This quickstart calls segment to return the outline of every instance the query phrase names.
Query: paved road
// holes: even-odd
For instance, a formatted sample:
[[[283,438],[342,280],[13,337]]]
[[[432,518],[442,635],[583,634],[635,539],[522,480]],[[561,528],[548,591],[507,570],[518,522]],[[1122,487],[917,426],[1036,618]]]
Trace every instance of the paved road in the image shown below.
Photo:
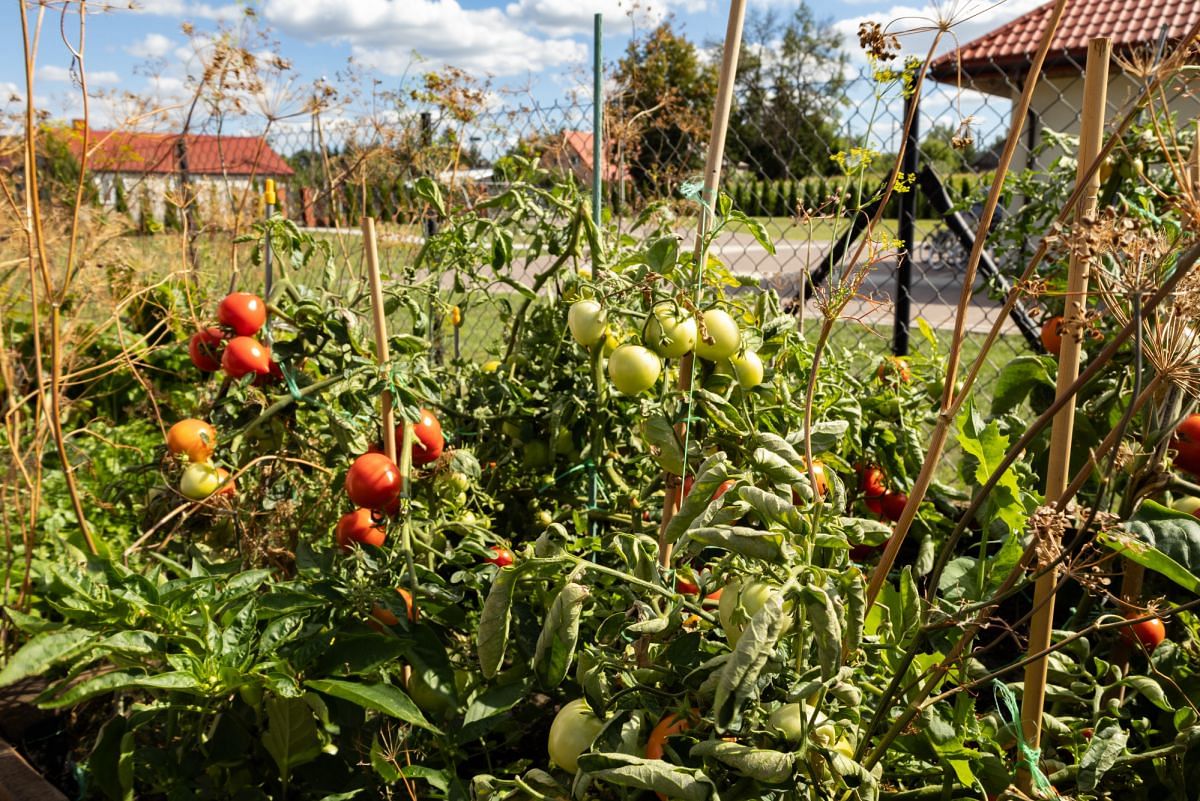
[[[828,254],[833,243],[825,241],[782,240],[776,243],[776,254],[769,253],[748,234],[734,233],[721,236],[714,250],[737,274],[755,276],[786,298],[797,297],[803,274],[809,268],[816,268]],[[955,312],[961,291],[962,273],[942,266],[929,245],[918,242],[913,267],[913,280],[910,290],[914,318],[921,315],[934,329],[951,329],[954,324]],[[846,316],[875,324],[890,324],[894,317],[893,299],[897,296],[895,259],[888,259],[875,264],[846,310]],[[977,276],[974,293],[968,313],[967,330],[977,332],[989,331],[1000,309],[1000,303],[990,299],[983,290],[985,281]],[[814,317],[819,314],[811,299],[804,313]],[[1019,333],[1010,320],[1005,323],[1003,333]]]
[[[747,233],[727,233],[719,236],[712,249],[736,274],[757,277],[763,285],[776,289],[785,300],[797,296],[802,276],[809,267],[815,268],[829,252],[832,242],[779,239],[774,254],[769,253]],[[927,243],[919,243],[916,249],[911,290],[913,317],[921,316],[935,329],[951,329],[954,324],[955,310],[961,290],[961,274],[954,270],[943,268]],[[895,259],[888,259],[875,264],[846,310],[844,315],[871,324],[890,325],[894,318],[893,298],[897,295]],[[968,313],[967,330],[974,332],[990,331],[1001,305],[990,299],[982,289],[984,281],[979,277]],[[543,256],[524,269],[519,269],[514,277],[528,285],[552,260]],[[414,236],[392,237],[385,235],[380,238],[419,248],[423,240]],[[813,301],[809,300],[804,315],[811,319],[819,315]],[[1002,333],[1017,334],[1017,330],[1010,320],[1005,323]],[[344,229],[342,233],[360,235],[359,229]],[[692,233],[682,232],[683,241],[691,242]],[[333,233],[333,229],[312,229]]]

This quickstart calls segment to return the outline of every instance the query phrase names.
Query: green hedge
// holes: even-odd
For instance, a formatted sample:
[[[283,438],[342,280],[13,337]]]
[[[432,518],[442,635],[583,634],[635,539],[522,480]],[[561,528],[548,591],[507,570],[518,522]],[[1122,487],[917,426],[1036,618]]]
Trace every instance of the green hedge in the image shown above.
[[[728,181],[725,191],[732,197],[735,207],[754,217],[790,217],[796,215],[799,209],[820,210],[832,195],[845,185],[844,179],[817,176],[793,179],[759,180],[742,176],[735,176]],[[945,180],[949,192],[954,202],[982,198],[991,180],[991,174],[962,173],[949,176]],[[914,187],[917,194],[917,218],[931,218],[938,216],[929,202],[919,190]],[[886,216],[898,215],[900,197],[895,192],[889,202]],[[866,178],[865,187],[872,188],[878,186],[887,176],[880,175]]]

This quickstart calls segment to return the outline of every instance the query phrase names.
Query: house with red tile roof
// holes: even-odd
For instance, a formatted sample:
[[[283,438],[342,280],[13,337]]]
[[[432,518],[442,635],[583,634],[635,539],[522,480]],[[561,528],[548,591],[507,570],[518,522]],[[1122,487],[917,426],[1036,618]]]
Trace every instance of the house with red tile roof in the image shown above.
[[[583,131],[565,131],[552,139],[540,158],[540,164],[544,168],[573,174],[581,185],[589,187],[593,179],[594,169],[593,133]],[[607,185],[617,181],[619,172],[617,165],[606,159],[602,172],[602,179]]]
[[[117,130],[90,130],[87,139],[87,170],[94,178],[102,204],[112,209],[124,203],[136,220],[145,212],[161,222],[167,213],[167,203],[181,203],[181,186],[186,175],[201,220],[212,220],[242,206],[245,192],[259,193],[266,178],[273,178],[281,188],[294,173],[290,165],[262,137],[140,132]],[[84,154],[84,138],[81,122],[61,130],[75,159],[82,161]],[[250,203],[247,210],[254,212],[256,204]]]
[[[1114,55],[1108,92],[1109,120],[1115,117],[1142,88],[1142,80],[1123,69],[1122,62],[1150,62],[1165,46],[1176,46],[1200,21],[1200,0],[1072,0],[1067,5],[1048,54],[1031,106],[1025,143],[1040,141],[1042,128],[1070,134],[1077,133],[1083,98],[1083,75],[1089,39],[1101,36],[1112,38]],[[932,61],[928,74],[937,81],[1013,100],[1019,98],[1055,3],[1049,2]],[[1193,82],[1184,92],[1179,85],[1168,91],[1169,107],[1181,124],[1200,117],[1200,82]]]

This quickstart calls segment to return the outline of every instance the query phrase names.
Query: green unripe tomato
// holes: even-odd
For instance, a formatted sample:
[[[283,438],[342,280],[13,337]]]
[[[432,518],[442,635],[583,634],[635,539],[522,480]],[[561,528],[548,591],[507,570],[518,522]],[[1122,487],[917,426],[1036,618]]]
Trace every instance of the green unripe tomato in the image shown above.
[[[583,698],[569,702],[563,706],[552,723],[548,740],[548,751],[551,761],[561,769],[573,774],[578,771],[578,757],[589,749],[603,727],[603,723],[592,711]]]
[[[605,337],[607,326],[607,313],[597,300],[590,299],[576,301],[572,304],[568,312],[568,326],[573,336],[578,343],[586,347],[590,347],[598,343]]]
[[[571,453],[574,449],[574,441],[573,436],[570,430],[566,428],[560,428],[557,433],[554,439],[553,449],[556,455],[566,455]]]
[[[407,686],[407,693],[422,711],[436,718],[445,718],[457,705],[457,687],[452,683],[447,685],[439,680],[437,675],[413,668]]]
[[[789,742],[797,742],[801,739],[804,725],[804,721],[809,721],[812,730],[826,723],[826,716],[817,711],[814,719],[813,714],[815,709],[807,703],[790,703],[782,706],[771,713],[768,721],[771,728],[777,731]]]
[[[1177,499],[1171,503],[1171,508],[1178,511],[1200,517],[1200,497],[1190,496],[1184,496]]]
[[[724,587],[719,601],[718,616],[723,629],[730,644],[735,646],[749,621],[765,604],[772,594],[778,592],[780,588],[776,585],[764,581],[754,580],[745,583],[735,580]],[[784,605],[783,632],[789,631],[793,624],[792,603],[788,602]]]
[[[744,390],[752,389],[762,383],[764,374],[764,367],[761,359],[755,351],[747,350],[740,355],[736,354],[730,358],[730,364],[740,386]]]
[[[712,344],[707,343],[703,338],[698,338],[695,347],[696,354],[709,361],[718,361],[728,358],[734,354],[740,345],[740,329],[732,317],[722,309],[710,309],[703,314],[706,332],[713,340]]]
[[[543,467],[550,462],[550,449],[544,441],[540,440],[533,440],[525,444],[523,460],[524,465],[531,468],[538,468]]]
[[[677,358],[691,351],[696,344],[697,334],[697,322],[682,308],[666,302],[655,306],[647,320],[644,338],[647,346],[665,358]]]
[[[613,385],[622,393],[628,395],[635,395],[652,387],[658,379],[661,372],[661,362],[655,354],[642,345],[620,345],[613,353],[608,362],[608,375]]]
[[[209,462],[192,462],[185,468],[180,484],[180,492],[187,498],[195,501],[204,500],[217,491],[221,484],[221,477],[216,468]]]

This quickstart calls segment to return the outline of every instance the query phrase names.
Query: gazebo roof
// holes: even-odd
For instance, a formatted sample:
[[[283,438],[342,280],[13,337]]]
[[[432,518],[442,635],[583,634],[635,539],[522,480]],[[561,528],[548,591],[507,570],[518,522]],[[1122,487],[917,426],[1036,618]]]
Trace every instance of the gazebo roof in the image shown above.
[[[1109,36],[1117,53],[1160,41],[1164,25],[1168,41],[1182,39],[1200,19],[1200,3],[1195,0],[1072,0],[1067,6],[1045,62],[1046,71],[1081,71],[1089,41],[1096,36]],[[1024,75],[1039,45],[1054,4],[1049,2],[964,45],[937,58],[931,63],[929,73],[936,81],[955,82],[961,77],[979,82],[999,82]]]

